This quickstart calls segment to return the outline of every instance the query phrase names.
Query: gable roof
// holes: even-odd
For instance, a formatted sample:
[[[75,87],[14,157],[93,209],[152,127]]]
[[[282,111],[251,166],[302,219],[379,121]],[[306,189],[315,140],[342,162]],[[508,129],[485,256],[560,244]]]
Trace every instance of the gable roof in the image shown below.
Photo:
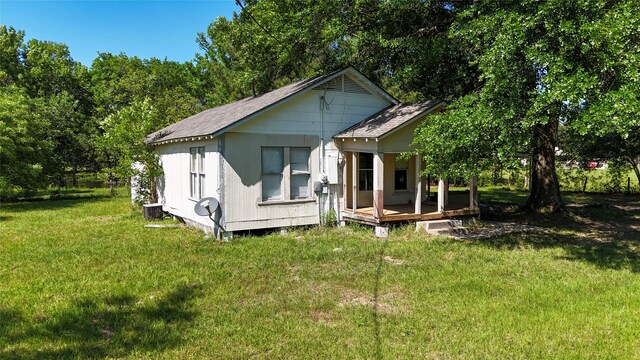
[[[381,138],[409,123],[421,115],[432,111],[446,103],[441,100],[432,100],[430,101],[413,104],[399,104],[389,107],[354,125],[335,135],[334,138]]]
[[[254,96],[203,111],[157,131],[147,136],[147,141],[151,144],[159,144],[174,140],[206,136],[214,136],[222,133],[231,127],[247,120],[295,96],[324,82],[348,72],[366,84],[377,93],[396,105],[398,101],[385,91],[373,83],[353,67],[350,66],[323,76],[302,80],[261,95]]]

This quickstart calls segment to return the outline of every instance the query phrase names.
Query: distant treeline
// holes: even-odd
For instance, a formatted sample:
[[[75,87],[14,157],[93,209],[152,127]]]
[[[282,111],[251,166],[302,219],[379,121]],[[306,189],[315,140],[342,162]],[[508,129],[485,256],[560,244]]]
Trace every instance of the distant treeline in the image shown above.
[[[217,18],[195,38],[201,50],[192,61],[182,63],[157,59],[141,59],[123,54],[100,53],[89,67],[74,61],[66,45],[42,40],[25,40],[24,32],[0,25],[0,191],[33,190],[63,184],[64,175],[82,170],[100,174],[112,181],[132,174],[131,162],[153,163],[154,158],[143,140],[147,134],[207,108],[265,92],[297,80],[353,65],[401,101],[444,99],[450,103],[445,113],[432,117],[416,131],[415,148],[426,161],[425,171],[435,176],[468,178],[484,169],[514,165],[526,153],[533,161],[538,186],[532,186],[532,207],[558,204],[557,196],[547,196],[557,190],[553,148],[560,147],[565,158],[612,161],[629,166],[640,176],[637,162],[640,151],[640,93],[637,88],[640,77],[640,0],[604,1],[441,1],[243,0],[231,19]]]

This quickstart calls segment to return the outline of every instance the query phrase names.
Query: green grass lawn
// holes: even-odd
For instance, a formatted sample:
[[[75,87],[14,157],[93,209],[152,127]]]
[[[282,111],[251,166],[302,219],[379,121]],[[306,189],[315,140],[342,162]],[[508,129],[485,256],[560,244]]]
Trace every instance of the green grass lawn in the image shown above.
[[[582,198],[575,201],[623,203],[612,207],[577,207],[563,220],[539,219],[546,232],[503,235],[488,239],[459,241],[416,234],[409,227],[393,229],[387,241],[375,238],[371,229],[354,227],[331,229],[315,228],[265,236],[237,238],[226,244],[204,238],[201,232],[188,228],[148,229],[139,211],[133,212],[125,194],[112,198],[104,191],[87,198],[0,204],[0,358],[264,358],[640,358],[640,198]],[[499,199],[511,197],[493,190],[481,194]]]

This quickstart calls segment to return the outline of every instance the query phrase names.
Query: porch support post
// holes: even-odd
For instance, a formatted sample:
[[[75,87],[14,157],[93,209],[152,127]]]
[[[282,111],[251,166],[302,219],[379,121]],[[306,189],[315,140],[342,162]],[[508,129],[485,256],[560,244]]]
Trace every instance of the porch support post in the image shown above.
[[[352,205],[351,203],[352,213],[356,214],[355,213],[357,208],[358,198],[358,152],[352,152],[352,159],[351,163],[352,167]]]
[[[450,180],[447,178],[445,181],[444,201],[445,205],[448,205],[449,203],[449,194]]]
[[[338,161],[339,166],[339,170],[341,171],[339,180],[340,188],[339,201],[338,203],[344,211],[348,208],[349,200],[347,199],[348,189],[348,174],[347,159],[350,155],[350,152],[344,152],[340,151],[338,156],[342,155],[342,159]],[[342,223],[342,211],[338,211],[339,222]]]
[[[421,158],[418,154],[415,157],[415,214],[421,214],[422,210],[421,203],[422,205],[422,177],[420,173],[421,171]]]
[[[443,213],[445,209],[445,182],[443,179],[439,179],[438,184],[438,189],[437,208],[437,212],[439,213]]]
[[[374,153],[373,170],[373,214],[376,219],[380,219],[383,215],[384,201],[384,154],[379,152]]]
[[[470,190],[469,195],[470,193],[469,206],[470,210],[476,210],[478,209],[478,205],[477,184],[477,179],[475,176],[471,176],[469,180],[469,186]]]

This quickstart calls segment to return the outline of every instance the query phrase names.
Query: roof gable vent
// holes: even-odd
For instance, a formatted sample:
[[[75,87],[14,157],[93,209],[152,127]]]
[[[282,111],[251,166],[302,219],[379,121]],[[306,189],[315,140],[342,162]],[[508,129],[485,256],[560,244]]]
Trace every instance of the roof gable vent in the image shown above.
[[[348,76],[344,76],[344,93],[349,93],[371,95],[371,93],[358,83],[354,80]]]
[[[314,87],[313,90],[330,91],[342,91],[342,76],[338,77],[336,77]]]
[[[328,91],[342,92],[356,94],[372,95],[369,91],[349,76],[344,75],[342,76],[336,77],[314,87],[313,90]]]

